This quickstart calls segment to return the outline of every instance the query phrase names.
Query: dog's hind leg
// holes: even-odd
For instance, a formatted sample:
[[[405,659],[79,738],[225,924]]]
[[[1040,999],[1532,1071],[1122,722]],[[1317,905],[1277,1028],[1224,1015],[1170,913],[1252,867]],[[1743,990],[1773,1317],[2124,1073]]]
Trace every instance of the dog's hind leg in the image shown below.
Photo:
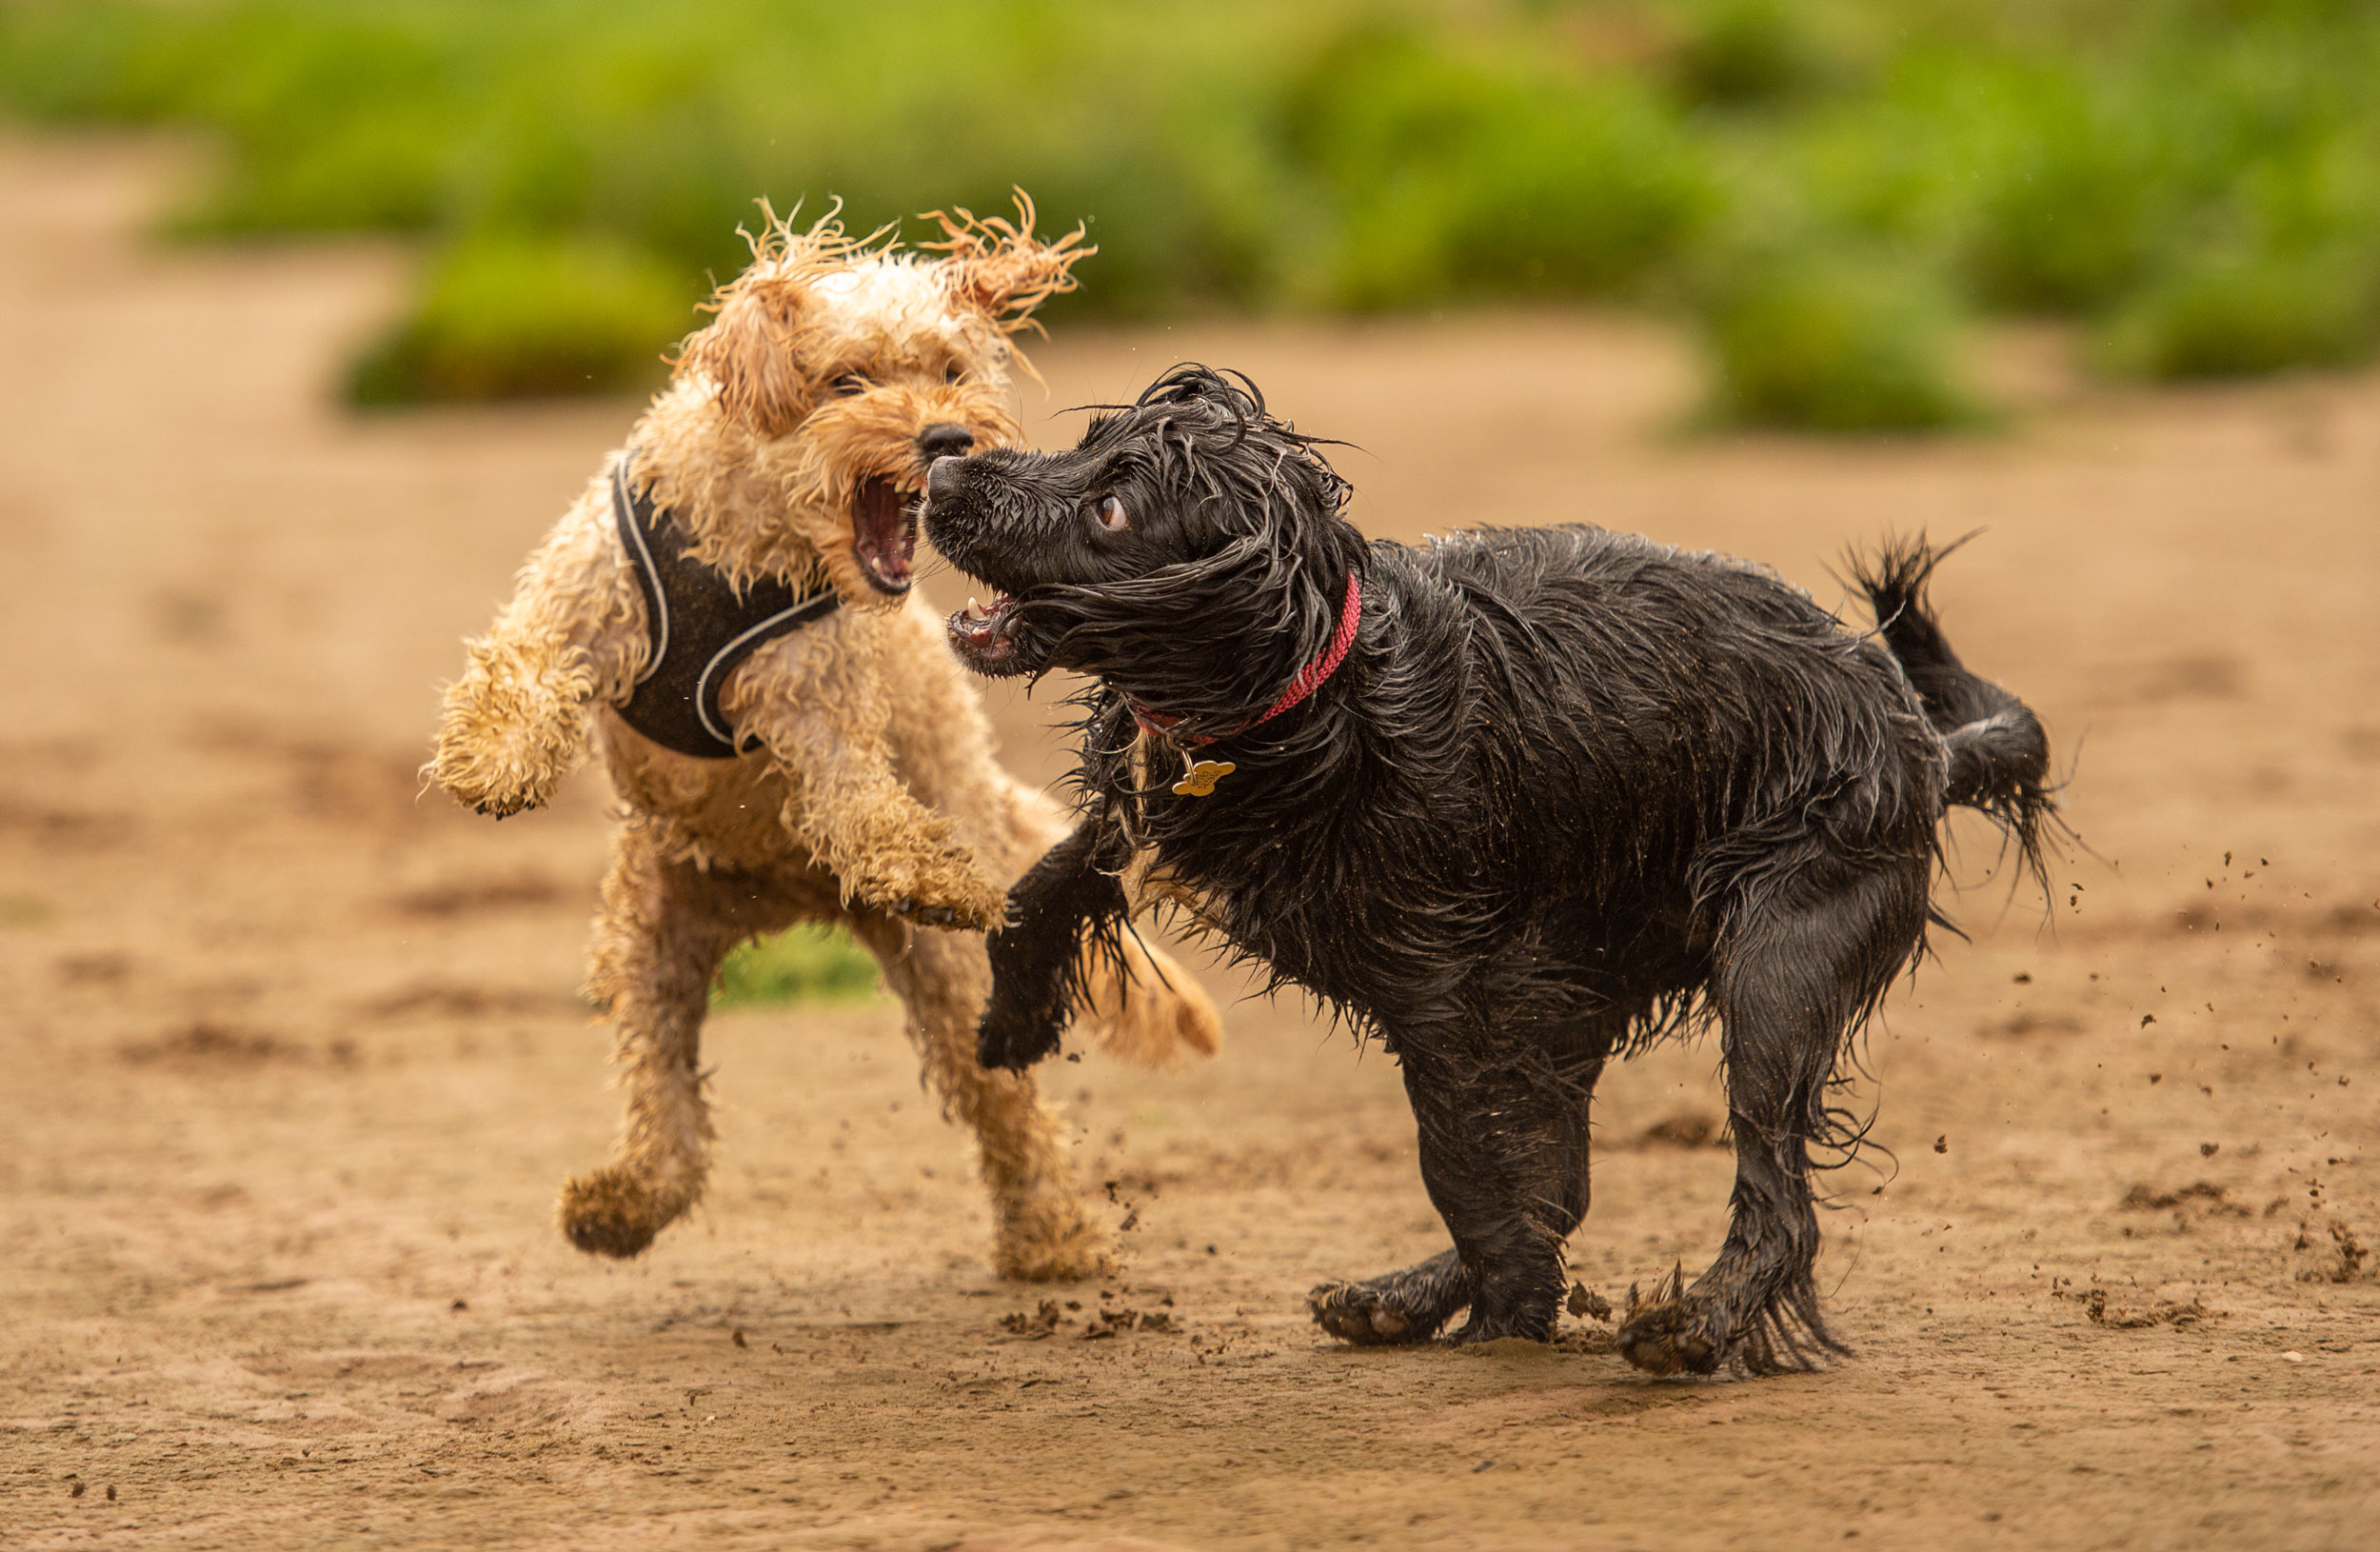
[[[614,1059],[626,1098],[625,1124],[610,1162],[564,1184],[559,1206],[560,1225],[580,1249],[614,1257],[633,1257],[700,1198],[706,1174],[712,1132],[700,1066],[700,1036],[713,979],[727,950],[745,937],[789,925],[798,912],[764,877],[723,869],[704,870],[662,857],[647,827],[632,823],[618,834],[597,920],[587,987],[591,999],[606,1008],[615,1028]]]
[[[1846,1043],[1919,943],[1925,918],[1928,866],[1924,859],[1857,865],[1829,857],[1815,860],[1761,890],[1755,904],[1739,902],[1718,941],[1710,995],[1720,1020],[1731,1125],[1737,1162],[1730,1229],[1717,1259],[1689,1288],[1665,1288],[1624,1320],[1618,1348],[1633,1365],[1655,1374],[1711,1373],[1733,1359],[1755,1375],[1811,1365],[1816,1353],[1845,1351],[1826,1329],[1813,1276],[1819,1237],[1811,1180],[1810,1145],[1842,1142],[1850,1128],[1828,1110],[1828,1090]]]
[[[880,916],[861,917],[856,929],[883,965],[887,983],[908,1009],[908,1030],[923,1058],[923,1077],[949,1119],[972,1127],[979,1140],[982,1170],[995,1214],[995,1268],[1003,1276],[1031,1281],[1075,1280],[1101,1275],[1113,1268],[1110,1237],[1089,1215],[1076,1187],[1056,1120],[1042,1105],[1030,1074],[985,1069],[976,1060],[979,1012],[990,993],[991,976],[982,939],[970,934],[909,931]]]

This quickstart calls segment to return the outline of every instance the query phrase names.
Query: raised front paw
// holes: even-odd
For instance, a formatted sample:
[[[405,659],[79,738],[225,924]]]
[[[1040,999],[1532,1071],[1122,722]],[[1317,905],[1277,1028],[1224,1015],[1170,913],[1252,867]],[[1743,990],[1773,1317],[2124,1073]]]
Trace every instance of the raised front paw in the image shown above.
[[[541,780],[518,769],[491,768],[483,764],[447,756],[444,750],[428,768],[427,774],[459,803],[476,812],[499,819],[545,806],[552,797],[556,784],[551,778]]]
[[[483,640],[469,644],[469,662],[464,677],[446,690],[443,715],[427,774],[464,806],[497,818],[545,806],[583,754],[586,731],[586,703],[592,683],[582,653],[575,648],[555,649],[552,645]]]
[[[961,850],[904,875],[879,880],[863,890],[890,914],[925,925],[954,930],[985,930],[1001,921],[1005,909],[1005,896],[976,868],[970,854]]]
[[[996,991],[994,1003],[979,1024],[978,1063],[987,1069],[1022,1070],[1059,1050],[1061,1035],[1057,1018],[1021,1013],[1002,1008]]]

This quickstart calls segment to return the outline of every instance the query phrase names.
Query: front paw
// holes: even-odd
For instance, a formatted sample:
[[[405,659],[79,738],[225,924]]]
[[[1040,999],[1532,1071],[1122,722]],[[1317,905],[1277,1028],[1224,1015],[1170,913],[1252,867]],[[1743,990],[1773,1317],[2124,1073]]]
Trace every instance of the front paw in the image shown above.
[[[1389,1345],[1416,1343],[1426,1340],[1437,1327],[1423,1322],[1384,1296],[1378,1287],[1341,1281],[1318,1285],[1308,1293],[1308,1307],[1315,1323],[1330,1335],[1354,1345]]]
[[[477,813],[499,819],[544,806],[552,799],[556,785],[552,779],[539,779],[517,769],[491,768],[475,762],[442,758],[428,766],[427,775],[462,805]]]
[[[1061,1030],[1056,1018],[1032,1016],[1005,1010],[995,1005],[983,1017],[979,1026],[978,1064],[986,1069],[1023,1070],[1060,1049]]]
[[[443,716],[426,774],[466,807],[499,818],[546,805],[583,754],[586,730],[586,702],[592,686],[583,655],[574,648],[557,658],[549,650],[530,655],[516,644],[482,640],[471,644],[466,675],[445,692]]]
[[[882,907],[890,914],[925,925],[954,930],[984,931],[1001,921],[1005,911],[1006,897],[981,875],[968,853],[957,852],[950,857],[900,880],[887,880],[868,892],[883,903]]]

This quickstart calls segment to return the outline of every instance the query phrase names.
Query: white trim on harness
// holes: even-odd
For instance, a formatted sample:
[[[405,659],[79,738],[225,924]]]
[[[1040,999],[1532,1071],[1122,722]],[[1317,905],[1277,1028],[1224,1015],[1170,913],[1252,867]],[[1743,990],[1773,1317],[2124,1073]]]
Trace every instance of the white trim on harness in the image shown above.
[[[642,684],[656,672],[669,652],[670,625],[666,591],[647,544],[643,523],[637,520],[634,502],[627,486],[628,456],[625,452],[615,465],[613,487],[616,526],[626,531],[634,541],[637,560],[649,583],[649,601],[659,617],[651,633],[653,646],[645,667],[632,683]]]
[[[731,731],[720,727],[710,714],[711,696],[710,681],[722,662],[730,658],[744,642],[768,631],[788,618],[814,608],[822,600],[815,594],[754,625],[725,644],[706,664],[697,678],[694,690],[694,708],[704,728],[722,744],[743,753],[748,746],[739,745]]]

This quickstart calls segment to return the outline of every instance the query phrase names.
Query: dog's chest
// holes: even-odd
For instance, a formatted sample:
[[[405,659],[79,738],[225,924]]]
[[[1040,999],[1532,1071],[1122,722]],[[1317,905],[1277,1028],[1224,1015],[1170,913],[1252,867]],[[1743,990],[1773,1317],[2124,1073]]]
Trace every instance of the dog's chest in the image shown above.
[[[675,753],[646,739],[607,707],[601,724],[605,765],[616,791],[631,810],[662,827],[671,839],[666,849],[681,860],[702,865],[754,869],[808,864],[808,854],[794,838],[787,825],[798,800],[783,778],[765,758],[697,759]]]
[[[1178,911],[1176,925],[1205,940],[1262,962],[1284,977],[1327,997],[1343,998],[1353,989],[1342,971],[1365,955],[1348,953],[1347,933],[1386,925],[1382,912],[1366,909],[1319,886],[1319,881],[1337,872],[1295,844],[1238,829],[1220,834],[1194,824],[1186,832],[1169,826],[1165,839],[1134,845],[1116,876],[1134,916],[1164,905]],[[1220,788],[1213,797],[1181,801],[1216,803],[1222,797]]]

